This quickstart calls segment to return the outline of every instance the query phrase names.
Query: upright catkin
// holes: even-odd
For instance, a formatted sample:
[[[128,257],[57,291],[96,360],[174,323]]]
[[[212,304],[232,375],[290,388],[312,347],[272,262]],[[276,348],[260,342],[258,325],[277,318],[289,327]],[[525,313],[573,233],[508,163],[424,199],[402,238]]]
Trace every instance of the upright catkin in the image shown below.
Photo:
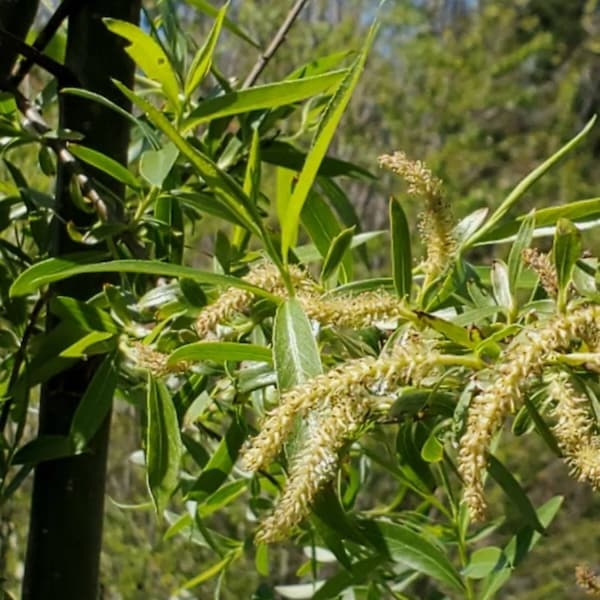
[[[383,155],[379,157],[380,165],[401,176],[408,184],[408,193],[425,202],[424,210],[419,214],[419,230],[426,248],[426,258],[422,264],[422,268],[425,274],[425,283],[432,281],[436,276],[445,271],[456,251],[456,241],[454,235],[455,220],[453,216],[450,204],[443,193],[441,180],[437,178],[423,162],[410,160],[404,152],[396,152],[391,155]]]

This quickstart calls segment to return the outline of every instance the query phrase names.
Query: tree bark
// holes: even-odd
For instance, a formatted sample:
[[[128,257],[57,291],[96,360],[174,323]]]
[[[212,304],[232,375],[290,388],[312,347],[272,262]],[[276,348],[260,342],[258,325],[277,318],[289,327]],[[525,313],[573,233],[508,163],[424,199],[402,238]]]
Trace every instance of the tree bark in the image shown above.
[[[89,452],[79,456],[40,463],[35,470],[28,542],[22,597],[26,600],[94,600],[99,597],[99,568],[102,534],[105,480],[110,421],[109,416],[91,443]],[[141,0],[88,0],[69,20],[65,66],[73,72],[84,88],[101,94],[127,109],[131,108],[112,84],[112,77],[132,87],[134,67],[125,53],[123,40],[109,33],[101,19],[108,16],[137,23]],[[128,124],[122,117],[98,104],[71,96],[64,96],[60,102],[60,126],[84,133],[86,145],[100,151],[126,165],[129,136]],[[39,435],[66,434],[77,406],[94,373],[96,361],[81,362],[50,380],[43,388],[40,406]],[[58,212],[61,218],[56,220],[51,254],[56,256],[82,249],[70,239],[64,224],[71,221],[84,226],[90,217],[79,211],[70,199],[68,166],[59,163],[56,193]],[[55,287],[57,293],[85,299],[101,290],[99,279],[91,277],[71,279]],[[123,199],[124,187],[97,173],[92,173],[119,198]]]

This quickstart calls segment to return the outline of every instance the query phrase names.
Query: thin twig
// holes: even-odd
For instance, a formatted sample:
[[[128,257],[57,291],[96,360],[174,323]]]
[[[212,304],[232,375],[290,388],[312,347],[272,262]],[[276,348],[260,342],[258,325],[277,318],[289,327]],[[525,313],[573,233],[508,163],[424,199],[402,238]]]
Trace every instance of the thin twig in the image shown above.
[[[89,202],[102,222],[118,222],[120,219],[97,191],[90,179],[85,173],[79,162],[68,149],[64,141],[46,136],[44,141],[55,153],[59,162],[67,166],[82,192],[83,197]],[[28,127],[38,135],[43,136],[52,131],[51,127],[47,124],[37,108],[17,89],[13,87],[9,90],[14,94],[17,107],[25,118],[25,127]],[[130,251],[135,258],[146,258],[146,250],[132,234],[127,231],[119,237]]]
[[[56,10],[47,21],[44,27],[39,33],[31,47],[36,53],[41,53],[49,43],[60,26],[67,16],[71,16],[84,5],[85,0],[63,0]],[[24,57],[18,64],[13,75],[9,79],[9,84],[14,87],[18,87],[31,68],[35,63],[40,64],[37,56],[28,55],[20,51]]]
[[[45,292],[37,300],[31,312],[18,349],[16,353],[7,389],[11,391],[17,380],[21,366],[25,358],[29,340],[33,333],[37,320],[42,309],[45,305],[49,297],[49,293]],[[0,416],[0,435],[4,432],[13,402],[13,398],[11,395],[3,404]]]
[[[256,63],[244,81],[242,87],[244,89],[251,87],[256,81],[275,53],[285,40],[288,33],[304,6],[307,4],[308,0],[297,0],[287,15],[284,21],[267,48],[259,57]]]
[[[23,55],[28,62],[37,64],[57,79],[62,86],[78,86],[78,82],[72,73],[61,64],[49,57],[43,54],[38,50],[23,41],[18,37],[0,26],[0,38],[17,52]],[[9,78],[9,82],[5,83],[3,87],[11,88],[16,87],[12,82],[12,78]]]

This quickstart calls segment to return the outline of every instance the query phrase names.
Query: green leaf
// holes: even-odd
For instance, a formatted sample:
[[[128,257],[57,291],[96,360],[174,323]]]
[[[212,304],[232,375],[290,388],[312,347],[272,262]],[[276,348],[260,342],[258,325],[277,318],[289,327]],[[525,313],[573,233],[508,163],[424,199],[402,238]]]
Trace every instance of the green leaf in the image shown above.
[[[528,526],[521,529],[508,543],[504,549],[505,562],[501,569],[496,568],[482,583],[482,587],[480,591],[480,600],[493,600],[497,591],[508,581],[514,570],[523,560],[540,539],[541,534]],[[548,527],[554,518],[563,501],[563,497],[555,496],[537,510],[537,517],[544,528]]]
[[[279,140],[270,140],[263,143],[261,150],[263,161],[275,165],[299,172],[306,160],[307,154],[290,143]],[[355,164],[329,156],[325,156],[319,168],[318,173],[318,177],[331,178],[341,176],[345,176],[360,179],[372,180],[376,178],[370,172]],[[346,225],[352,225],[357,223],[351,222],[346,222]]]
[[[322,372],[319,352],[310,323],[298,301],[294,298],[289,298],[279,306],[275,318],[273,337],[274,359],[279,389],[284,390],[303,383],[309,380]]]
[[[529,526],[541,533],[545,533],[544,527],[540,521],[532,504],[522,487],[512,474],[500,461],[490,454],[488,465],[488,472],[504,491],[513,506],[517,508],[527,524]]]
[[[278,298],[260,288],[249,284],[240,278],[202,271],[194,268],[152,260],[137,260],[129,259],[87,264],[86,260],[99,258],[97,253],[90,254],[82,253],[80,255],[72,255],[67,258],[53,258],[42,261],[33,265],[20,274],[9,289],[12,297],[26,295],[34,292],[40,287],[78,275],[88,273],[129,273],[186,278],[199,282],[217,286],[234,287],[245,289],[258,296],[268,298],[275,302],[279,302]]]
[[[236,361],[247,361],[268,362],[272,362],[272,355],[271,350],[265,347],[253,344],[230,342],[206,342],[202,341],[185,345],[178,348],[168,357],[168,364],[172,365],[180,361],[211,361],[215,362]]]
[[[224,16],[224,27],[240,38],[256,48],[260,48],[260,44],[255,41],[231,20]],[[214,18],[218,17],[220,11],[209,2],[206,0],[186,0],[187,3],[193,6],[200,11]]]
[[[305,100],[318,94],[330,92],[344,77],[347,71],[342,70],[292,81],[285,81],[257,86],[247,89],[235,91],[200,102],[197,108],[192,111],[183,124],[182,131],[187,132],[200,124],[220,118],[258,110],[263,110],[291,104]]]
[[[84,98],[97,103],[110,109],[140,129],[153,148],[160,149],[160,143],[152,129],[148,124],[133,115],[114,102],[97,93],[88,90],[77,88],[62,88],[60,91],[61,94],[68,94]]]
[[[79,301],[71,297],[59,296],[51,299],[49,306],[50,312],[58,317],[62,320],[76,323],[84,329],[91,331],[103,331],[115,334],[119,332],[118,326],[106,312],[95,307],[87,303]]]
[[[53,435],[41,435],[27,443],[16,452],[11,462],[13,465],[24,464],[35,465],[41,462],[63,458],[75,454],[75,449],[69,436]]]
[[[343,230],[337,235],[332,240],[324,260],[320,276],[322,281],[326,281],[335,274],[339,267],[342,266],[342,262],[351,245],[353,239],[355,228],[351,227]],[[347,274],[344,269],[343,283],[347,281],[352,274]]]
[[[228,554],[223,559],[212,565],[198,575],[187,581],[180,589],[184,590],[193,588],[216,576],[227,567],[233,558],[233,554]]]
[[[400,298],[409,297],[411,292],[412,282],[412,260],[409,224],[404,211],[400,204],[395,198],[390,199],[389,209],[391,245],[392,271],[395,289],[397,294]]]
[[[557,302],[560,311],[564,311],[568,300],[569,288],[575,265],[581,254],[582,250],[581,234],[575,226],[568,219],[560,218],[557,223],[552,253],[559,286]]]
[[[530,187],[584,139],[593,126],[596,120],[596,116],[594,116],[577,135],[568,142],[549,158],[525,177],[513,190],[490,217],[486,223],[474,233],[464,244],[465,247],[471,246],[480,240],[492,229],[497,225],[504,216],[521,197],[528,191]]]
[[[189,68],[184,87],[185,98],[188,98],[200,84],[209,72],[212,64],[212,59],[215,49],[225,18],[226,13],[229,6],[227,2],[218,12],[214,23],[207,37],[205,42],[195,55]]]
[[[226,434],[219,443],[215,451],[188,493],[187,498],[201,502],[218,490],[228,477],[238,456],[241,447],[247,436],[247,430],[245,424],[236,414]]]
[[[442,334],[450,340],[464,347],[474,349],[480,341],[479,339],[473,339],[469,330],[432,314],[422,311],[416,311],[415,314],[422,323]]]
[[[502,260],[497,259],[492,262],[491,273],[491,280],[494,296],[498,304],[505,309],[511,312],[513,311],[514,307],[509,280],[509,274],[507,266]]]
[[[437,546],[430,542],[424,536],[405,526],[389,522],[377,522],[377,527],[384,539],[391,559],[447,585],[460,593],[464,593],[464,585],[459,575],[448,559]]]
[[[537,218],[533,209],[526,218],[522,222],[514,242],[511,248],[508,259],[508,270],[509,286],[511,291],[512,303],[516,306],[516,296],[517,284],[523,267],[522,252],[530,246],[532,240]]]
[[[118,373],[115,363],[115,357],[109,354],[103,361],[96,371],[83,396],[78,405],[72,421],[69,435],[77,452],[84,451],[110,411],[118,379]]]
[[[174,109],[179,106],[179,85],[173,69],[166,54],[161,47],[153,38],[131,23],[115,19],[105,18],[104,22],[110,31],[126,39],[130,44],[126,46],[125,51],[144,72],[150,78],[160,83],[165,94]]]
[[[186,141],[179,133],[163,113],[146,100],[133,92],[118,81],[113,81],[119,90],[134,104],[144,112],[156,127],[158,127],[190,162],[205,182],[227,205],[247,229],[260,237],[262,233],[260,228],[259,217],[240,185],[232,177],[222,170],[207,156]]]
[[[134,189],[139,189],[140,184],[136,177],[124,166],[115,160],[98,151],[77,144],[69,143],[68,146],[69,151],[78,159],[96,168]]]
[[[376,24],[371,29],[364,45],[358,57],[340,84],[322,116],[310,151],[305,162],[281,222],[281,233],[282,255],[286,261],[289,249],[295,244],[301,211],[315,179],[322,161],[325,156],[342,117],[358,82],[377,29]]]
[[[313,600],[325,600],[334,598],[338,598],[343,591],[353,585],[363,583],[371,577],[372,572],[380,566],[383,558],[379,556],[375,556],[356,561],[352,566],[351,570],[342,571],[330,578],[312,595],[301,597],[310,598]],[[286,597],[292,598],[291,595]]]
[[[155,380],[149,373],[147,385],[147,423],[145,452],[146,456],[147,482],[155,509],[158,515],[162,514],[178,484],[179,467],[182,455],[182,445],[176,411],[170,395],[163,381]]]
[[[248,480],[242,479],[225,484],[203,501],[198,507],[198,513],[203,518],[208,516],[228,505],[245,492],[248,486]]]
[[[463,575],[472,579],[480,579],[489,575],[494,569],[503,564],[505,557],[502,549],[494,546],[488,546],[474,551],[471,556],[469,562],[462,572]]]
[[[160,188],[174,165],[180,152],[173,143],[168,143],[158,150],[147,150],[141,156],[139,166],[140,175],[150,184]]]
[[[444,448],[436,436],[436,430],[434,429],[429,435],[421,450],[421,457],[426,461],[430,463],[436,463],[442,461],[444,454]]]

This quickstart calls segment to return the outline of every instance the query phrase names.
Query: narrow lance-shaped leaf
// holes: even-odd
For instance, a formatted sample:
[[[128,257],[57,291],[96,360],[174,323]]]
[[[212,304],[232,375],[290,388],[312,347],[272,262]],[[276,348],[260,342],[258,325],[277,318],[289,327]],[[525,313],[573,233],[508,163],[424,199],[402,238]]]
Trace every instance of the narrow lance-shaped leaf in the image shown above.
[[[364,46],[358,57],[342,81],[323,114],[310,151],[307,157],[295,188],[281,222],[282,242],[282,255],[286,261],[289,249],[295,244],[300,216],[302,208],[316,177],[321,163],[326,154],[327,150],[358,82],[377,29],[377,24],[371,28]]]
[[[78,406],[72,421],[70,431],[70,436],[77,451],[83,451],[96,433],[111,410],[112,402],[118,379],[118,373],[116,368],[114,355],[108,355],[97,369]]]
[[[260,191],[261,169],[260,134],[258,128],[253,128],[252,139],[248,156],[243,186],[243,190],[253,205],[257,204]],[[239,251],[242,251],[249,237],[243,227],[235,226],[232,232],[231,239],[231,245]]]
[[[178,108],[179,102],[178,97],[179,85],[173,69],[169,62],[168,58],[159,44],[146,33],[136,26],[125,21],[107,18],[104,21],[108,29],[115,34],[124,38],[131,43],[126,47],[126,51],[134,61],[146,74],[150,78],[160,83],[165,94],[174,108]]]
[[[512,207],[527,191],[530,187],[584,139],[590,131],[596,120],[595,115],[585,126],[580,132],[543,163],[526,176],[513,190],[490,217],[486,223],[480,228],[465,242],[464,247],[471,247],[486,235],[490,230],[494,228]]]
[[[224,16],[224,27],[230,31],[235,35],[242,39],[254,47],[259,48],[260,44],[254,40],[229,18]],[[202,12],[214,18],[217,18],[219,14],[220,10],[206,0],[186,0],[187,3],[193,6]]]
[[[540,521],[532,504],[522,487],[509,470],[497,459],[493,455],[489,455],[488,469],[490,474],[507,495],[511,502],[519,511],[527,524],[541,533],[545,532],[544,527]]]
[[[560,218],[557,223],[553,248],[553,256],[557,277],[559,289],[557,303],[560,311],[564,311],[568,300],[569,287],[572,277],[575,265],[581,254],[582,250],[581,234],[575,226],[571,222],[566,219]]]
[[[223,171],[208,157],[187,142],[164,115],[148,101],[136,94],[118,81],[113,82],[125,96],[146,114],[153,124],[159,128],[191,163],[198,173],[210,188],[223,199],[249,231],[261,237],[260,220],[255,210],[239,185],[232,177]]]
[[[115,160],[98,151],[77,144],[69,143],[68,148],[75,157],[88,164],[102,171],[110,176],[134,189],[138,189],[141,185],[134,175],[124,166]]]
[[[214,119],[248,112],[256,110],[264,110],[296,103],[323,93],[328,93],[345,77],[346,69],[297,80],[285,81],[257,86],[243,90],[238,90],[200,102],[197,108],[192,111],[183,124],[183,131],[187,132],[202,123],[214,120]]]
[[[187,278],[197,282],[226,287],[236,287],[247,290],[258,296],[267,298],[278,303],[280,299],[260,288],[247,283],[241,278],[198,270],[194,268],[152,260],[136,260],[130,259],[101,262],[86,262],[98,258],[98,253],[79,253],[66,258],[53,258],[42,261],[33,265],[20,274],[9,289],[12,297],[25,295],[33,292],[43,286],[81,274],[92,273],[128,273]]]
[[[270,350],[266,347],[253,344],[230,342],[206,342],[202,341],[185,345],[178,348],[169,356],[168,363],[174,364],[180,361],[205,361],[224,362],[229,360],[236,361],[247,361],[268,362],[272,362],[272,355]]]
[[[311,326],[299,302],[294,298],[290,298],[280,305],[276,313],[273,336],[274,352],[274,359],[280,391],[303,383],[322,372],[319,352],[313,334]]]
[[[146,453],[147,482],[156,512],[160,515],[166,507],[169,500],[178,484],[178,476],[182,451],[182,445],[176,411],[170,395],[164,383],[154,379],[149,373],[147,385],[147,408]]]
[[[514,304],[516,301],[516,295],[517,283],[522,270],[523,265],[522,252],[530,246],[532,240],[536,222],[535,213],[533,209],[522,222],[518,232],[517,237],[512,245],[508,259],[508,269],[509,285]]]
[[[229,3],[226,3],[218,12],[214,23],[205,42],[195,55],[189,69],[184,88],[186,100],[192,93],[198,87],[210,70],[212,59],[215,49],[225,18]]]
[[[334,237],[330,245],[324,260],[321,275],[321,280],[325,281],[335,274],[338,268],[342,267],[343,273],[342,280],[345,284],[351,276],[351,273],[346,273],[342,261],[350,248],[355,228],[351,227],[341,231],[338,235]]]
[[[409,225],[404,211],[399,203],[392,197],[389,204],[390,216],[390,223],[392,270],[395,290],[399,297],[402,298],[410,296],[412,281],[412,262]]]
[[[379,522],[377,526],[386,544],[389,555],[394,561],[402,563],[415,570],[441,582],[459,592],[464,592],[464,585],[460,577],[445,554],[424,536],[405,526],[389,522]]]

